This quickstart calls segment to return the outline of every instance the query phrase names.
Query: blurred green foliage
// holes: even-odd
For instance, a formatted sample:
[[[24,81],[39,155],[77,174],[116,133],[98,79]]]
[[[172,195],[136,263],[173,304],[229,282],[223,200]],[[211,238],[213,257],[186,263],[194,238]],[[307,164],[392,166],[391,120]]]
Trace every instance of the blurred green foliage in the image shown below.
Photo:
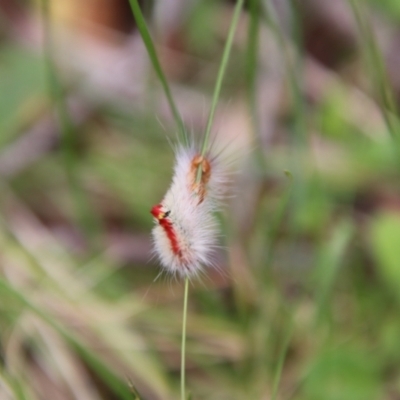
[[[193,284],[189,306],[187,356],[187,377],[193,400],[271,399],[276,386],[278,400],[391,400],[400,396],[400,261],[400,174],[397,148],[382,120],[377,99],[353,96],[363,90],[344,71],[335,71],[321,98],[309,100],[302,91],[306,82],[302,74],[292,76],[287,60],[300,63],[296,73],[306,67],[306,48],[299,52],[281,24],[274,25],[282,35],[278,40],[274,29],[266,31],[268,18],[254,11],[245,15],[254,28],[278,43],[278,53],[267,53],[282,59],[283,93],[274,100],[280,105],[270,117],[275,135],[271,140],[261,139],[246,159],[235,181],[235,196],[220,215],[225,234],[219,263],[223,273],[210,270],[202,280]],[[95,247],[89,234],[79,225],[57,130],[53,134],[54,144],[15,174],[0,179],[0,325],[2,364],[0,375],[0,397],[6,399],[46,399],[56,389],[67,399],[133,399],[138,397],[130,388],[130,381],[144,399],[175,399],[179,390],[179,361],[182,284],[164,276],[155,281],[160,269],[150,253],[151,206],[161,199],[170,181],[174,154],[168,140],[176,133],[171,121],[156,122],[162,111],[140,107],[164,96],[150,85],[139,101],[108,102],[106,97],[98,102],[82,90],[80,94],[95,110],[74,132],[77,142],[74,172],[90,209],[99,221]],[[13,145],[51,112],[42,57],[7,37],[0,43],[0,172],[4,172],[3,160]],[[198,1],[181,26],[184,45],[191,50],[191,60],[202,73],[183,74],[171,83],[204,96],[213,86],[223,45],[218,20],[227,16],[224,2]],[[261,84],[256,77],[279,79],[278,71],[260,59],[264,44],[256,34],[241,28],[221,98],[229,116],[238,112],[229,106],[237,100],[252,115],[261,118],[269,111],[254,112]],[[387,15],[400,19],[399,1],[370,1]],[[366,80],[368,75],[359,50],[351,67]],[[264,134],[256,120],[251,132],[258,138]],[[376,111],[359,116],[359,103]],[[284,43],[295,58],[282,57]],[[304,131],[300,142],[293,139],[300,126]],[[65,85],[67,97],[77,88]],[[61,82],[65,72],[58,64],[57,69]],[[245,62],[251,46],[251,62]]]
[[[14,137],[30,123],[41,111],[40,106],[44,107],[46,99],[46,88],[44,84],[45,80],[44,65],[43,59],[24,50],[9,44],[3,44],[0,55],[0,92],[2,95],[0,98],[0,129],[1,133],[0,140],[0,144],[4,145]]]

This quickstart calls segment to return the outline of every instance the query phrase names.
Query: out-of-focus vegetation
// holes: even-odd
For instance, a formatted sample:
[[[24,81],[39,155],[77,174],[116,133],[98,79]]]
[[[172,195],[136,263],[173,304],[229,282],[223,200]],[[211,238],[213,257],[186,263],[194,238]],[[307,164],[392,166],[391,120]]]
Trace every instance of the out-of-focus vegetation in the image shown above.
[[[224,232],[218,262],[221,272],[209,270],[202,282],[193,282],[189,303],[187,357],[187,380],[193,399],[399,400],[400,396],[400,126],[397,114],[400,87],[400,10],[399,1],[325,0],[249,0],[240,19],[214,128],[218,136],[232,142],[240,161],[233,185],[234,194],[220,217]],[[0,398],[5,400],[134,399],[133,384],[142,400],[177,399],[179,391],[180,340],[183,285],[166,277],[155,280],[160,267],[151,256],[151,206],[161,199],[170,181],[173,156],[169,141],[175,141],[176,128],[163,92],[137,30],[127,0],[34,1],[0,0],[0,327],[1,349]],[[233,2],[205,0],[162,0],[142,3],[163,68],[187,128],[199,137],[204,130],[210,100],[233,9]]]

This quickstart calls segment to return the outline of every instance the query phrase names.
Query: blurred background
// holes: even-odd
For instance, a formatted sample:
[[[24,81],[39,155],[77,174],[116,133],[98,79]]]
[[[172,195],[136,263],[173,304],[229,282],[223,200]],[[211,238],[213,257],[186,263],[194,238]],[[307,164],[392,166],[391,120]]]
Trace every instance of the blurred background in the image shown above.
[[[187,353],[187,381],[193,400],[279,400],[400,400],[400,127],[398,116],[400,93],[400,2],[396,0],[248,0],[240,17],[213,130],[216,136],[231,143],[237,163],[232,185],[232,193],[219,217],[223,232],[217,270],[209,269],[204,277],[190,286]],[[155,280],[161,268],[151,254],[151,207],[159,202],[170,183],[173,161],[171,146],[178,130],[133,18],[128,0],[0,0],[0,398],[6,400],[92,400],[137,398],[130,386],[134,385],[143,400],[177,399],[179,391],[180,348],[183,283],[165,276]],[[226,0],[144,0],[140,5],[150,28],[163,69],[184,122],[194,137],[200,137],[205,127],[216,77],[235,2]]]

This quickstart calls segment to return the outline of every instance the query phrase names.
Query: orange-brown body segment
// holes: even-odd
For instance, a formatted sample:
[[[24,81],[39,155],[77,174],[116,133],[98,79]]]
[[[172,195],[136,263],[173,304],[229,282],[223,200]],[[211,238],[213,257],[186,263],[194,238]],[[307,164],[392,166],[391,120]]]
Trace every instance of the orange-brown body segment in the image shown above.
[[[207,191],[207,185],[209,181],[211,174],[211,167],[210,163],[207,159],[200,155],[196,155],[191,161],[190,172],[189,171],[190,176],[190,180],[193,190],[198,194],[199,198],[199,205],[203,201]],[[198,183],[197,181],[197,173],[199,168],[201,168],[201,177]]]

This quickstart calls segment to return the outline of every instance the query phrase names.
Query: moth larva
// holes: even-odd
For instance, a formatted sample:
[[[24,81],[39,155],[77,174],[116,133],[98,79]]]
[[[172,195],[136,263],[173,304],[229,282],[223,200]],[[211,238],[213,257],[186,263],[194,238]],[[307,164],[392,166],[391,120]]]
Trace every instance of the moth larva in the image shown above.
[[[216,220],[213,214],[218,206],[218,200],[221,196],[221,186],[225,181],[223,172],[217,160],[207,155],[203,156],[193,147],[181,147],[177,150],[172,183],[160,204],[154,206],[151,211],[156,221],[156,225],[153,230],[153,238],[156,252],[163,266],[170,272],[184,276],[196,275],[203,267],[212,263],[212,255],[217,245],[217,238],[218,232]],[[197,180],[197,173],[201,168],[201,179]]]

